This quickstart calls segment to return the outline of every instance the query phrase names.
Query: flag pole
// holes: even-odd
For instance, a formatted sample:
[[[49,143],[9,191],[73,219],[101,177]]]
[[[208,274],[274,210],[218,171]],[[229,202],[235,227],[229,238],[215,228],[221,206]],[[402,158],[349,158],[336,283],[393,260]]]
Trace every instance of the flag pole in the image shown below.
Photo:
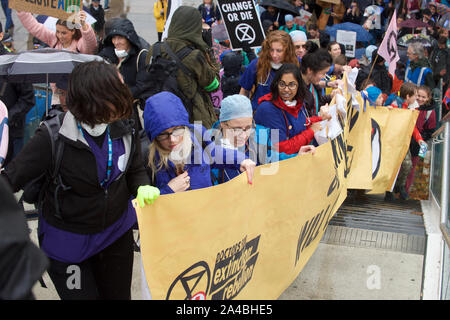
[[[373,62],[368,76],[366,80],[365,81],[366,85],[368,81],[369,80],[372,73],[375,65],[377,61],[379,55],[377,54]]]

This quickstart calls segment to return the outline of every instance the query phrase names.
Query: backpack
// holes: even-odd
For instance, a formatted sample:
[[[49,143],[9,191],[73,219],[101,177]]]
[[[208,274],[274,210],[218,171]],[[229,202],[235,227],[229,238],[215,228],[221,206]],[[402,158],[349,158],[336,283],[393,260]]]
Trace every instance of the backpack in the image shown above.
[[[52,163],[49,171],[45,172],[38,177],[28,183],[25,187],[20,201],[24,201],[31,204],[34,204],[39,213],[41,211],[45,193],[49,186],[53,185],[55,188],[54,196],[56,200],[61,189],[64,191],[70,190],[72,188],[63,184],[59,171],[62,159],[64,147],[64,142],[59,137],[59,132],[61,125],[60,112],[59,114],[55,114],[49,117],[41,123],[48,129],[51,142],[52,158]],[[61,218],[61,216],[58,201],[55,201],[56,216]]]
[[[222,64],[224,72],[221,78],[221,87],[223,95],[223,99],[230,95],[237,94],[239,93],[240,89],[239,81],[243,72],[243,59],[242,55],[238,52],[228,52],[223,56],[222,60]]]
[[[147,67],[147,71],[151,74],[151,80],[147,83],[146,92],[146,98],[150,97],[160,92],[165,91],[171,92],[181,99],[188,113],[190,122],[193,122],[193,102],[184,95],[182,91],[178,86],[177,79],[177,72],[181,69],[189,78],[195,78],[195,75],[181,62],[185,57],[191,53],[194,49],[188,46],[181,49],[175,54],[165,42],[156,42],[153,46],[151,59]],[[170,58],[168,59],[163,57],[161,53],[161,45]]]

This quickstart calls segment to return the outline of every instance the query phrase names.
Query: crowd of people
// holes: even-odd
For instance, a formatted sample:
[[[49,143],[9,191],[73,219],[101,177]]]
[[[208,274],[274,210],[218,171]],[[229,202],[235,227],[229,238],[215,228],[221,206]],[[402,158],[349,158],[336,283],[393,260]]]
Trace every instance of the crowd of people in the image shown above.
[[[257,50],[244,45],[242,50],[232,50],[217,5],[211,0],[204,0],[198,7],[180,6],[174,11],[165,39],[163,30],[167,15],[167,0],[155,0],[153,10],[159,43],[151,45],[138,35],[131,20],[124,18],[102,19],[100,0],[91,0],[90,12],[98,20],[94,26],[88,25],[85,11],[78,12],[79,29],[73,28],[66,21],[58,20],[55,31],[49,30],[30,13],[18,11],[18,17],[25,28],[45,46],[103,57],[106,62],[89,62],[76,66],[66,82],[52,84],[53,95],[51,119],[57,119],[59,136],[55,142],[48,126],[41,125],[27,144],[22,147],[24,118],[34,103],[32,87],[25,84],[6,84],[1,97],[9,111],[11,133],[10,154],[1,172],[1,183],[7,183],[15,193],[58,165],[58,175],[44,183],[37,207],[41,215],[39,222],[39,243],[50,262],[48,271],[60,297],[64,299],[130,299],[133,258],[133,229],[137,223],[131,200],[136,197],[140,206],[153,203],[159,195],[205,188],[228,181],[243,173],[251,185],[256,166],[315,152],[317,145],[315,134],[323,129],[320,122],[331,119],[329,105],[336,93],[344,72],[359,68],[355,84],[368,104],[390,108],[417,109],[420,113],[411,142],[410,151],[402,166],[396,189],[402,199],[406,199],[414,178],[415,168],[437,125],[436,112],[446,113],[446,104],[434,104],[433,93],[442,84],[444,93],[448,87],[448,15],[440,16],[433,1],[342,1],[338,4],[322,1],[291,1],[299,14],[285,13],[272,6],[257,6],[266,37]],[[413,39],[427,39],[429,46],[411,40],[392,77],[378,50],[386,29],[396,9],[399,35],[417,34]],[[326,28],[342,22],[350,22],[361,26],[372,36],[370,41],[356,44],[364,53],[358,57],[346,57],[346,48],[330,37]],[[175,65],[173,91],[155,82],[157,69],[154,65],[165,59]],[[68,290],[66,269],[76,264],[85,276],[79,290]],[[401,26],[401,21],[421,20],[428,26],[410,29]],[[303,9],[312,16],[304,26],[297,20]],[[54,163],[54,145],[64,145],[62,156]],[[4,92],[16,94],[9,101]],[[161,70],[169,78],[171,68]],[[219,104],[213,102],[213,96],[218,93]],[[394,194],[387,194],[385,199],[394,199]],[[163,89],[155,93],[158,84]]]

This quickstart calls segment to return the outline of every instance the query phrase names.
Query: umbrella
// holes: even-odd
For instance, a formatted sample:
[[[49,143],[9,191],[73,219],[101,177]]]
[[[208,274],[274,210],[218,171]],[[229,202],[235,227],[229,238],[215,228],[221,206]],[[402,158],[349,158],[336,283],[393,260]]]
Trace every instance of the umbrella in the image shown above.
[[[331,26],[333,27],[326,27],[325,32],[329,34],[332,38],[336,39],[336,34],[338,30],[348,31],[352,31],[356,32],[357,36],[356,41],[361,42],[370,42],[373,38],[371,34],[365,29],[361,26],[361,25],[353,23],[348,22],[344,23],[338,24]]]
[[[414,42],[420,43],[424,46],[429,48],[432,44],[433,40],[429,36],[421,34],[408,34],[398,39],[397,45],[406,47],[411,43],[416,43]]]
[[[298,16],[299,12],[297,8],[296,7],[285,0],[263,0],[261,4],[260,3],[261,6],[266,8],[270,6],[290,13],[294,15],[294,16]]]
[[[52,31],[56,31],[56,23],[59,19],[54,17],[43,15],[37,15],[36,20],[42,24],[47,28]],[[88,8],[84,7],[83,8],[84,12],[85,10],[86,16],[86,23],[87,23],[91,25],[95,23],[97,21],[93,16],[89,14],[89,12]]]
[[[443,28],[447,29],[448,31],[450,28],[450,12],[441,17],[437,23],[437,26]]]
[[[411,28],[416,29],[414,28],[430,27],[430,25],[420,20],[414,19],[409,19],[400,23],[399,26],[401,28]]]
[[[10,82],[43,83],[47,83],[47,89],[49,83],[67,80],[67,76],[71,73],[74,67],[79,64],[95,60],[98,61],[103,61],[103,58],[95,55],[82,54],[63,50],[47,48],[29,51],[19,53],[0,55],[0,76]],[[48,112],[48,104],[46,108]]]
[[[440,15],[444,15],[449,12],[450,12],[450,9],[447,5],[439,3],[433,1],[429,3],[429,7],[430,5],[434,5],[436,8],[436,12]]]

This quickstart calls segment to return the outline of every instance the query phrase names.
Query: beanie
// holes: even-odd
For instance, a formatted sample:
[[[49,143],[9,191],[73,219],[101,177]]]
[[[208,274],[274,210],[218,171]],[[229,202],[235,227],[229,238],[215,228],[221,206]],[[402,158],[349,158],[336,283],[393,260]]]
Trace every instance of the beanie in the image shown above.
[[[307,41],[307,37],[305,33],[306,32],[304,32],[300,30],[296,30],[289,33],[293,42],[298,42],[300,41],[305,42]]]
[[[253,111],[250,99],[243,95],[235,94],[236,95],[231,95],[222,100],[221,104],[219,120],[221,122],[230,120],[238,118],[253,118]]]
[[[375,102],[379,96],[382,92],[379,88],[371,86],[364,90],[366,90],[368,94],[368,97],[371,103],[375,103]]]

